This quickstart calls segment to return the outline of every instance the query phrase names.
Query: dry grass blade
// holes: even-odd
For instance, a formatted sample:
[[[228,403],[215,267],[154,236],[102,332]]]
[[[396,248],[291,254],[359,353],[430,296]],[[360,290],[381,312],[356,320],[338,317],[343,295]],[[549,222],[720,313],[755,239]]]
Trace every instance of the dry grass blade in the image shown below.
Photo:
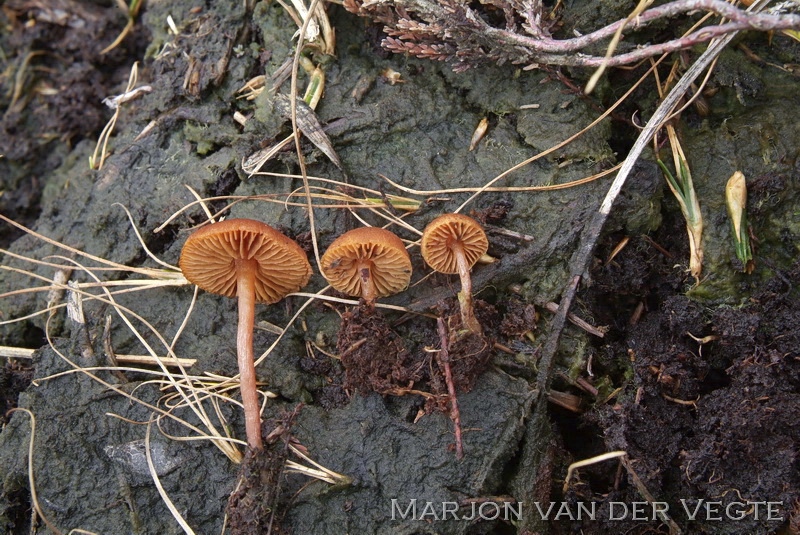
[[[130,6],[126,6],[127,23],[126,24],[122,31],[114,41],[99,53],[103,55],[109,52],[118,46],[132,30],[135,23],[135,19],[141,7],[142,1],[140,0],[132,0]]]
[[[609,45],[603,62],[597,69],[588,82],[584,92],[589,95],[594,88],[607,67],[609,62],[615,51],[618,44],[621,39],[624,28],[627,25],[638,16],[653,3],[653,0],[639,0],[638,4],[621,25],[616,30]]]
[[[590,458],[575,462],[569,465],[565,479],[564,485],[562,490],[565,495],[567,494],[572,476],[575,469],[609,460],[627,456],[627,452],[623,451],[613,451]]]
[[[655,69],[659,63],[663,60],[663,58],[658,61],[627,90],[618,100],[591,123],[578,132],[559,143],[525,160],[501,173],[489,181],[475,192],[454,211],[458,213],[481,194],[505,177],[527,165],[544,157],[567,145],[601,122],[601,121],[610,116],[612,112],[624,102],[647,78]]]
[[[619,169],[621,164],[618,165],[588,177],[560,184],[537,186],[486,187],[485,186],[477,187],[453,188],[437,190],[418,190],[404,186],[381,174],[377,175],[394,187],[406,193],[417,195],[427,196],[447,194],[468,193],[499,192],[524,192],[551,191],[571,188],[592,182],[613,173]],[[533,162],[532,159],[525,164]]]
[[[318,269],[321,271],[321,265],[318,242],[316,234],[314,211],[312,204],[305,160],[301,148],[298,130],[297,107],[297,91],[298,71],[303,45],[307,30],[312,21],[313,16],[306,16],[300,29],[299,35],[292,64],[290,97],[292,130],[294,135],[295,147],[303,181],[304,190],[306,194],[307,207],[313,251]],[[307,13],[315,13],[319,0],[312,0]]]
[[[52,350],[74,369],[37,380],[34,384],[59,377],[73,373],[83,373],[112,391],[159,414],[163,418],[167,418],[195,433],[196,437],[180,437],[185,440],[209,440],[222,451],[233,463],[241,463],[241,455],[232,442],[230,438],[217,435],[210,435],[204,432],[199,428],[173,414],[171,410],[165,410],[142,400],[112,384],[105,381],[91,372],[101,370],[110,370],[110,367],[97,367],[87,368],[79,366],[59,351],[52,341],[49,334],[49,319],[45,331],[48,342]],[[164,372],[157,372],[149,370],[138,369],[118,368],[127,371],[164,376]],[[112,413],[106,414],[129,422],[131,421]]]
[[[137,286],[133,290],[159,287],[163,285],[174,285],[187,284],[179,280],[183,278],[180,272],[133,268],[109,261],[67,246],[38,234],[1,216],[1,217],[13,225],[46,242],[114,269],[152,274],[156,272],[175,278],[159,281],[101,281],[94,272],[101,268],[85,266],[73,259],[56,256],[65,264],[52,264],[62,267],[77,267],[95,282],[78,284],[71,288],[67,284],[30,272],[8,266],[0,266],[3,269],[20,273],[39,280],[44,280],[49,285],[36,289],[42,291],[54,289],[69,290],[72,294],[88,301],[93,300],[110,305],[124,321],[126,325],[147,350],[154,363],[161,367],[161,375],[184,397],[184,401],[207,428],[207,433],[166,411],[154,407],[110,385],[92,373],[85,370],[71,361],[52,344],[49,335],[49,318],[46,324],[46,333],[49,344],[60,357],[67,362],[76,370],[82,371],[105,386],[172,419],[204,439],[209,439],[234,462],[241,462],[241,455],[234,445],[227,443],[227,438],[220,434],[202,406],[198,406],[196,390],[186,388],[171,375],[164,362],[130,321],[128,316],[145,325],[153,336],[162,344],[170,360],[169,364],[178,364],[184,378],[189,377],[181,366],[182,362],[173,351],[175,340],[169,345],[151,324],[138,314],[116,302],[114,295],[131,289],[111,293],[109,287],[119,284],[133,284]],[[86,291],[87,286],[102,289],[103,295],[90,294]],[[46,262],[17,255],[17,257],[36,263],[51,264]],[[57,309],[63,305],[49,307],[42,313]],[[8,321],[18,321],[18,317]],[[182,329],[178,329],[177,337],[180,333]]]
[[[212,215],[213,218],[218,218],[238,203],[248,201],[254,201],[280,204],[286,207],[290,206],[308,208],[308,202],[291,202],[287,199],[294,197],[307,197],[304,188],[290,192],[247,196],[221,196],[204,198],[188,203],[169,216],[161,225],[154,229],[153,233],[158,233],[183,213],[193,207],[210,201],[227,200],[231,202]],[[309,193],[310,198],[336,202],[335,204],[321,203],[312,203],[312,207],[316,209],[366,209],[371,210],[382,209],[385,216],[393,218],[394,222],[401,225],[405,224],[400,219],[385,210],[387,201],[371,198],[358,198],[323,188],[309,186],[309,189],[313,189],[324,193]],[[413,208],[421,206],[420,201],[394,196],[387,202],[393,206],[400,205],[405,206],[405,211],[411,212]]]
[[[621,459],[622,464],[628,473],[641,496],[651,504],[655,505],[656,500],[646,487],[641,479],[633,468],[631,460],[626,456]],[[670,535],[682,535],[682,530],[668,515],[666,510],[660,510],[662,517],[659,519],[664,521],[668,525]]]
[[[58,273],[51,279],[25,270],[4,265],[0,265],[2,270],[16,273],[47,282],[47,286],[30,287],[11,291],[0,294],[0,298],[2,298],[29,293],[46,292],[50,295],[56,292],[62,293],[73,288],[81,289],[92,288],[105,288],[117,286],[133,286],[133,288],[122,289],[110,293],[116,295],[162,287],[187,285],[188,281],[176,279],[172,280],[137,279],[118,281],[106,281],[90,283],[80,283],[70,286],[64,281],[59,280]],[[0,325],[4,325],[22,321],[47,313],[52,313],[67,306],[66,302],[59,304],[49,304],[45,308],[24,316],[12,318],[8,320],[0,321]],[[81,297],[88,301],[99,299],[98,295],[86,293]]]
[[[175,519],[187,535],[194,535],[194,532],[179,512],[164,489],[161,483],[152,460],[152,456],[150,450],[150,436],[152,420],[147,425],[145,439],[145,450],[148,467],[154,483],[162,499]]]
[[[181,270],[177,267],[165,262],[160,259],[151,252],[147,246],[137,228],[130,211],[123,205],[119,203],[114,203],[113,206],[119,206],[124,210],[128,218],[134,233],[141,246],[149,258],[168,269],[178,272]]]
[[[308,180],[336,185],[347,189],[360,191],[378,196],[384,195],[382,191],[377,190],[326,178],[307,175]],[[302,179],[301,175],[271,172],[259,172],[255,175],[292,179]],[[412,199],[390,195],[387,196],[391,199],[396,199],[415,203],[419,203],[419,201]]]
[[[184,186],[186,187],[199,203],[209,222],[212,223],[216,222],[216,221],[210,210],[207,205],[204,201],[202,197],[190,186],[185,184]]]
[[[15,108],[23,92],[25,85],[25,75],[31,60],[35,57],[47,53],[44,51],[31,51],[24,57],[20,65],[17,69],[15,74],[13,87],[11,91],[11,100],[4,114],[4,117],[17,110]]]
[[[158,355],[145,338],[132,323],[126,314],[128,314],[147,327],[150,331],[164,347],[170,358],[175,359],[174,362],[179,362],[171,347],[159,332],[143,317],[129,309],[118,304],[107,289],[103,288],[107,299],[99,299],[111,305],[128,328],[156,361],[167,379],[171,382],[172,386],[181,394],[188,406],[208,429],[212,436],[220,436],[201,404],[191,402],[196,400],[196,392],[192,390],[187,394],[168,369],[159,359]],[[232,460],[239,457],[238,451],[235,453],[223,450],[224,444],[216,443]],[[92,277],[96,279],[95,275],[84,268],[79,263],[71,261],[77,266],[84,270]],[[187,376],[185,369],[179,365],[180,370],[183,376]]]
[[[99,137],[93,154],[90,158],[90,169],[94,169],[101,170],[108,154],[107,150],[107,145],[121,111],[121,104],[116,106],[114,114],[104,128]],[[129,77],[128,84],[123,94],[127,94],[134,90],[138,77],[138,62],[134,62]],[[98,159],[98,151],[100,152]]]
[[[102,258],[69,246],[38,233],[20,224],[1,214],[0,215],[0,220],[5,222],[26,233],[42,241],[73,254],[89,259],[114,270],[136,273],[141,274],[155,278],[170,278],[176,280],[183,278],[180,272],[171,272],[150,268],[138,268],[115,262]],[[103,268],[91,267],[90,269],[95,271]],[[62,265],[58,267],[69,267]]]
[[[283,148],[294,140],[295,136],[296,135],[292,134],[272,146],[261,149],[252,154],[243,160],[242,164],[242,168],[245,173],[251,176],[259,171],[263,165],[281,151]]]
[[[296,447],[290,444],[289,449],[296,455],[313,466],[315,468],[309,468],[293,461],[287,461],[286,465],[289,472],[301,473],[335,485],[348,485],[352,484],[352,479],[348,476],[335,472],[314,461]]]
[[[329,286],[324,288],[315,294],[303,292],[297,292],[290,294],[290,296],[307,297],[311,299],[315,299],[325,301],[351,305],[355,306],[359,305],[359,301],[357,300],[327,296],[321,293],[331,288]],[[377,302],[373,305],[377,308],[380,308],[408,313],[418,314],[405,307]]]
[[[303,99],[296,99],[295,105],[297,112],[297,127],[302,134],[308,139],[318,148],[341,170],[343,169],[342,163],[335,151],[331,142],[324,130],[314,110]],[[276,108],[280,110],[284,108],[287,112],[291,109],[288,98],[283,95],[276,95]]]
[[[58,535],[62,535],[62,532],[51,523],[44,514],[39,503],[34,476],[33,463],[33,459],[35,436],[35,426],[36,420],[34,414],[29,410],[25,408],[15,408],[8,411],[9,413],[18,412],[22,412],[28,415],[31,420],[31,432],[28,449],[28,475],[32,506],[35,512],[45,523],[49,529]],[[36,525],[33,521],[31,525]]]

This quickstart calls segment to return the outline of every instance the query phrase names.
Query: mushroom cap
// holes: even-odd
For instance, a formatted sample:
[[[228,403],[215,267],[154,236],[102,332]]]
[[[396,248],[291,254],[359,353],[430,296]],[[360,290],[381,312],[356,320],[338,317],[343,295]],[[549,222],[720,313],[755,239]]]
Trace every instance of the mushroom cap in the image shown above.
[[[453,243],[460,242],[462,246],[468,264],[471,268],[488,250],[488,239],[482,227],[476,220],[461,214],[452,213],[439,216],[426,226],[421,241],[421,252],[426,263],[436,271],[447,274],[458,274],[458,266],[455,254],[451,247]]]
[[[347,232],[336,239],[325,252],[321,260],[321,268],[323,275],[334,288],[348,295],[361,296],[361,282],[359,272],[359,261],[369,261],[377,298],[395,294],[405,289],[409,285],[412,269],[410,257],[402,241],[394,233],[380,228],[370,227],[362,227]]]
[[[236,262],[240,260],[254,260],[258,263],[255,285],[255,298],[257,302],[271,304],[279,301],[289,293],[297,291],[307,283],[312,273],[311,267],[303,250],[297,243],[268,225],[258,221],[247,219],[233,219],[205,226],[190,235],[183,247],[179,264],[184,276],[203,290],[230,297],[237,296],[237,277]]]

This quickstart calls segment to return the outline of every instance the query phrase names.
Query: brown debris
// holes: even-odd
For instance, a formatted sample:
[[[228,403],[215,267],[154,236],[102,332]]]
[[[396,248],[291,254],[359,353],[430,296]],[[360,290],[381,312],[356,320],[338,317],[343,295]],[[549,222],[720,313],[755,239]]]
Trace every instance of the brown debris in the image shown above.
[[[280,489],[286,461],[289,455],[288,443],[291,439],[290,431],[292,422],[297,411],[287,415],[280,421],[272,421],[270,427],[266,424],[262,427],[263,449],[256,450],[248,447],[241,468],[238,485],[229,498],[227,510],[229,531],[229,535],[248,535],[262,533],[270,533],[277,535],[284,533],[279,524],[281,517]]]
[[[345,388],[365,394],[371,391],[386,394],[409,388],[421,378],[422,361],[415,361],[414,357],[408,353],[400,337],[390,329],[382,315],[371,306],[361,305],[344,314],[336,348],[345,369]]]
[[[503,335],[514,338],[520,338],[524,336],[529,332],[536,329],[537,313],[533,304],[525,304],[517,299],[509,299],[507,306],[507,310],[500,325],[500,331]]]
[[[483,224],[486,225],[497,225],[503,223],[507,217],[509,212],[513,209],[514,204],[512,200],[506,199],[501,199],[494,202],[486,208],[478,211],[473,211],[471,215]]]

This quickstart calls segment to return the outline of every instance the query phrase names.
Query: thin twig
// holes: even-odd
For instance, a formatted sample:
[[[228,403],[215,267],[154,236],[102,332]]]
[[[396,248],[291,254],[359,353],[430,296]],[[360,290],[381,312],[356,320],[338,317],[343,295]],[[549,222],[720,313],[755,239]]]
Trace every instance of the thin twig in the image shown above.
[[[800,18],[797,14],[767,13],[760,14],[743,10],[724,0],[676,0],[648,9],[582,36],[562,40],[552,38],[543,15],[541,2],[537,2],[523,13],[512,7],[506,17],[506,25],[496,27],[488,22],[473,5],[466,2],[436,2],[432,0],[345,0],[344,5],[349,10],[383,23],[387,36],[381,43],[384,48],[397,53],[410,53],[418,57],[451,61],[456,71],[462,71],[472,66],[489,61],[529,64],[534,67],[541,64],[592,67],[607,67],[631,64],[650,57],[688,48],[738,31],[750,29],[758,31],[800,29]],[[608,57],[592,55],[582,52],[621,33],[623,28],[636,31],[658,20],[692,13],[698,11],[713,13],[725,19],[723,23],[703,27],[686,35],[666,42],[642,45],[630,51]],[[520,30],[517,19],[523,19]]]
[[[460,413],[450,365],[450,359],[448,349],[448,332],[443,318],[439,317],[437,320],[437,325],[441,346],[441,350],[436,353],[437,360],[444,370],[446,383],[451,404],[450,417],[454,424],[456,457],[459,461],[464,457]]]
[[[576,315],[569,312],[568,317],[569,321],[589,333],[601,338],[603,338],[607,331],[607,327],[595,327]],[[557,313],[559,306],[553,302],[549,302],[544,305],[546,309],[553,313]]]

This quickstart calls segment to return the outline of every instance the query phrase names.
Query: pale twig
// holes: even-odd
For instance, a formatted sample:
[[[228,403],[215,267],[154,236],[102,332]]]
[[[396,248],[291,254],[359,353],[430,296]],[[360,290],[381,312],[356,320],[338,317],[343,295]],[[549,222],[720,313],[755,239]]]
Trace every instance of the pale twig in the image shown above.
[[[568,318],[571,322],[585,331],[598,337],[603,338],[608,329],[607,327],[595,327],[573,313],[568,314]],[[551,312],[556,313],[558,310],[558,304],[551,302],[545,303],[545,308]]]
[[[36,349],[25,348],[6,346],[0,346],[0,357],[27,359],[32,359]],[[116,354],[115,356],[118,361],[124,363],[150,365],[157,365],[157,361],[149,355]],[[189,359],[185,358],[173,359],[170,357],[158,357],[166,366],[173,366],[182,365],[187,367],[191,367],[196,363],[196,359]],[[127,368],[131,371],[139,371],[139,368]],[[36,381],[41,381],[44,379],[39,379]]]
[[[17,359],[32,359],[34,354],[36,350],[34,349],[25,348],[8,346],[0,346],[0,357],[10,358]]]

